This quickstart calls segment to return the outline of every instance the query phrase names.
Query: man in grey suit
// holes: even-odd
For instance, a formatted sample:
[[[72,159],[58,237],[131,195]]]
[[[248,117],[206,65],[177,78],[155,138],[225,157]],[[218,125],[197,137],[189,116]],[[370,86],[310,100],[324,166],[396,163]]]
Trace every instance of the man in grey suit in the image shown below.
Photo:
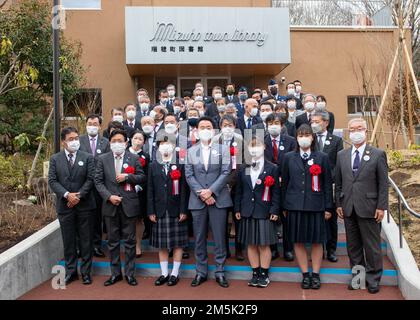
[[[90,114],[86,120],[86,126],[87,134],[80,136],[80,150],[92,154],[96,163],[99,156],[110,151],[109,140],[103,137],[99,134],[101,128],[102,120],[101,116],[96,114]],[[96,208],[95,213],[92,217],[91,225],[93,236],[93,255],[97,257],[104,257],[105,255],[101,249],[102,235],[102,199],[96,189],[94,187],[93,192],[96,202]]]
[[[145,175],[140,164],[139,157],[126,151],[127,143],[127,135],[125,131],[117,129],[110,134],[110,145],[111,151],[98,158],[95,176],[95,182],[96,188],[103,199],[102,210],[108,233],[108,246],[110,253],[112,275],[104,284],[106,287],[114,284],[122,279],[120,256],[120,240],[124,240],[125,256],[125,276],[128,284],[133,286],[137,285],[135,274],[136,242],[136,223],[137,217],[140,213],[140,205],[135,187],[144,183],[146,179]]]
[[[232,200],[227,185],[229,175],[231,171],[230,150],[224,145],[218,144],[212,141],[215,126],[211,117],[201,117],[198,123],[198,134],[201,142],[191,147],[188,151],[185,172],[187,182],[190,188],[189,206],[188,207],[192,212],[195,242],[196,275],[191,284],[194,288],[207,280],[208,268],[207,242],[208,224],[209,222],[215,243],[215,257],[216,269],[215,274],[217,283],[221,286],[225,288],[229,286],[224,274],[224,266],[226,258],[226,245],[225,241],[226,231],[227,209],[233,205]]]
[[[338,152],[335,176],[337,213],[340,218],[344,218],[347,240],[347,246],[351,267],[362,264],[366,269],[366,280],[369,292],[373,294],[379,292],[379,285],[383,269],[383,263],[381,249],[381,222],[384,216],[384,211],[388,209],[388,169],[386,153],[382,150],[366,145],[366,134],[367,124],[363,118],[351,119],[348,126],[353,147]],[[353,288],[350,282],[349,289]]]
[[[92,255],[92,235],[90,225],[90,218],[96,206],[93,194],[94,162],[93,156],[89,154],[79,150],[80,146],[78,131],[72,127],[66,127],[61,132],[61,139],[64,150],[53,155],[50,160],[48,179],[50,189],[56,194],[56,209],[61,230],[64,248],[64,255],[66,272],[65,281],[66,285],[78,279],[77,266],[78,259],[76,245],[76,235],[79,234],[80,242],[81,264],[80,269],[84,285],[88,285],[92,283],[91,277]]]

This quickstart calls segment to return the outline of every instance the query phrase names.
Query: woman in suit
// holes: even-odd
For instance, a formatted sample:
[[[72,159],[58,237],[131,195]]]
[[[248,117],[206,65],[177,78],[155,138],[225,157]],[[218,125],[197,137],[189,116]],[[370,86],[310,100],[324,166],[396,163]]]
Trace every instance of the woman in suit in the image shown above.
[[[327,242],[326,223],[333,211],[332,190],[332,180],[328,157],[325,153],[315,151],[315,138],[310,125],[304,124],[297,129],[297,139],[298,145],[297,150],[286,154],[282,168],[282,180],[281,184],[282,208],[288,221],[288,229],[289,239],[293,244],[298,263],[303,275],[302,289],[319,289],[321,285],[319,274],[323,255],[323,243]],[[306,251],[305,244],[311,244],[312,274],[308,270],[308,256]]]
[[[148,218],[147,220],[147,197],[146,184],[141,186],[136,186],[136,190],[139,196],[140,206],[141,213],[138,220],[136,224],[136,257],[139,258],[142,256],[142,250],[141,243],[143,238],[147,238],[150,230],[150,223]],[[145,175],[147,175],[147,171],[150,160],[149,155],[143,151],[143,147],[146,140],[146,136],[144,132],[137,129],[133,133],[130,138],[132,145],[128,148],[131,153],[139,156],[139,160]]]
[[[175,147],[177,142],[170,140],[168,136],[161,136],[157,141],[157,146],[158,150],[155,161],[150,164],[148,172],[148,216],[153,223],[150,244],[159,250],[159,258],[162,274],[155,282],[156,287],[167,283],[168,286],[173,286],[177,284],[179,280],[179,273],[183,252],[183,248],[187,246],[188,242],[187,206],[186,185],[184,167],[176,157]],[[168,269],[169,251],[173,250],[173,267],[170,277]]]
[[[235,207],[236,217],[239,221],[238,238],[242,245],[247,247],[248,256],[253,272],[252,278],[248,283],[249,286],[258,287],[267,287],[270,282],[268,274],[271,261],[271,252],[270,245],[275,244],[277,240],[274,222],[278,220],[280,207],[280,195],[278,169],[276,165],[268,161],[264,160],[264,153],[265,145],[263,141],[253,136],[247,147],[252,160],[252,165],[244,165],[237,172],[237,179],[235,199]]]

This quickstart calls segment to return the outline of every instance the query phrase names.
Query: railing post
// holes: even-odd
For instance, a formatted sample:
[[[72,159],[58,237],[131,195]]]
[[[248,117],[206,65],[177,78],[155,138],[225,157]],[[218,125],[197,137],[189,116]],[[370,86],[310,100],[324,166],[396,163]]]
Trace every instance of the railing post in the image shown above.
[[[400,246],[401,250],[403,248],[402,233],[402,216],[401,199],[399,195],[398,198],[398,206],[399,224],[399,236]]]

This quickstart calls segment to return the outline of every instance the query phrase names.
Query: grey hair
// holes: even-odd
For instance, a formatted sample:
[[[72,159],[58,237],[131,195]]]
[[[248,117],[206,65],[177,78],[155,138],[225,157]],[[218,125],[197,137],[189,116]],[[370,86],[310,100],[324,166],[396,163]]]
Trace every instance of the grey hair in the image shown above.
[[[323,121],[328,121],[330,120],[330,116],[328,112],[324,111],[316,111],[312,116],[312,117],[316,116],[320,116],[321,117]]]
[[[316,101],[317,97],[317,96],[311,93],[308,93],[303,96],[303,100],[304,102],[306,98],[310,96]]]
[[[234,103],[229,103],[226,105],[226,109],[234,109],[236,112],[236,107]]]
[[[349,127],[355,122],[359,122],[363,124],[363,127],[367,129],[367,123],[365,119],[361,118],[355,118],[351,119],[348,123],[348,127]]]

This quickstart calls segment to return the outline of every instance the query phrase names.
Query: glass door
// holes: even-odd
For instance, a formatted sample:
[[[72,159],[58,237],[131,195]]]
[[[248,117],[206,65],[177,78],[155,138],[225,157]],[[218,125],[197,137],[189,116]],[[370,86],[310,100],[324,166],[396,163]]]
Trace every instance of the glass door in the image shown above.
[[[178,77],[178,96],[179,96],[183,98],[187,96],[192,97],[194,89],[195,89],[195,84],[198,82],[203,82],[203,79],[199,77]]]
[[[230,84],[230,77],[207,77],[206,79],[205,77],[205,82],[204,86],[205,86],[206,93],[208,96],[212,96],[212,91],[215,86],[220,86],[222,89],[222,93],[224,97],[226,95],[225,90],[226,87],[229,82]]]

